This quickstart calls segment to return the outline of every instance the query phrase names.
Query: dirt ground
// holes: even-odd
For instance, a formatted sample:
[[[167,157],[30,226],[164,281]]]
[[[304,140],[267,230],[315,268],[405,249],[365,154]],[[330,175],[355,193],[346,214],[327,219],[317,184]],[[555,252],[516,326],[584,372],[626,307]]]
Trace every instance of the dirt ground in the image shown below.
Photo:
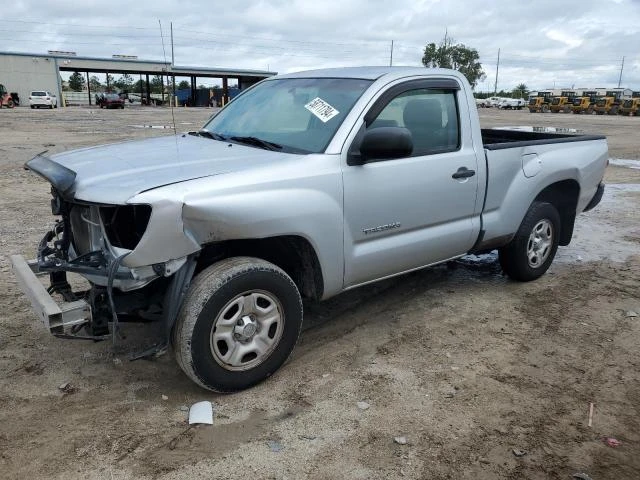
[[[627,316],[629,311],[640,312],[640,162],[618,162],[607,169],[608,188],[600,207],[578,218],[574,242],[561,250],[549,273],[534,283],[518,284],[502,276],[494,256],[472,257],[353,291],[326,302],[306,305],[306,327],[291,359],[273,378],[246,392],[224,396],[202,391],[183,376],[170,353],[153,361],[128,362],[128,354],[146,346],[153,326],[126,324],[127,339],[114,350],[110,344],[56,339],[45,331],[16,285],[7,256],[17,252],[32,257],[38,241],[52,221],[47,183],[21,168],[24,162],[43,149],[52,152],[115,141],[170,134],[170,129],[139,128],[143,125],[171,125],[171,112],[163,107],[109,111],[77,108],[38,112],[23,108],[0,111],[0,477],[10,479],[242,479],[390,479],[566,479],[581,471],[595,479],[640,479],[640,317]],[[612,158],[640,160],[640,119],[486,110],[480,111],[483,126],[512,125],[560,126],[608,135]],[[187,427],[185,407],[204,399],[215,403],[214,426]],[[176,109],[178,130],[197,129],[213,111],[208,109]],[[615,448],[605,445],[601,438],[611,436],[623,443]],[[587,426],[589,403],[595,404],[592,428]],[[63,394],[58,387],[68,381],[76,391]],[[393,441],[399,435],[407,438],[404,446]],[[361,400],[371,405],[364,411],[357,407]],[[514,455],[513,448],[527,452],[523,457]]]

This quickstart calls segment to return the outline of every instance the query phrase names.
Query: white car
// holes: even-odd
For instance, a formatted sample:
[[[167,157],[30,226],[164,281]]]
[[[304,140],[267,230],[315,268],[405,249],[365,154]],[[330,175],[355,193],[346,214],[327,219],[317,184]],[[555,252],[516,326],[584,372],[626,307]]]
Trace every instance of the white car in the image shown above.
[[[44,107],[52,109],[57,108],[58,104],[56,95],[52,94],[48,91],[31,91],[29,98],[30,106],[32,109],[36,108]]]

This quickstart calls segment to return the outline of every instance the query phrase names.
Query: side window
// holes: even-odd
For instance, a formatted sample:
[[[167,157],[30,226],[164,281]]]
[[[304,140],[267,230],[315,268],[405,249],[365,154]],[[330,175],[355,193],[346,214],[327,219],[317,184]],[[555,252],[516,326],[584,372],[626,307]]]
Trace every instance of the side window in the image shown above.
[[[460,142],[458,112],[455,94],[453,90],[417,89],[404,92],[392,99],[369,126],[369,129],[378,127],[395,126],[407,128],[411,133],[414,146],[412,156],[417,156],[458,150]]]

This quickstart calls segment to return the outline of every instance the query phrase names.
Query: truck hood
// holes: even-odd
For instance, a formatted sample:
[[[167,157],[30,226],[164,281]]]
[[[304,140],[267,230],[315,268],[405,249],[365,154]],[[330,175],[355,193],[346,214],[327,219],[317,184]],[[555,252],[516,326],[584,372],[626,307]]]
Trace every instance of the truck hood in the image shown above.
[[[98,203],[123,204],[132,197],[142,192],[170,184],[203,177],[244,170],[263,165],[267,162],[282,159],[291,155],[185,134],[87,148],[61,153],[47,157],[42,154],[27,162],[26,167],[44,177],[66,198]]]

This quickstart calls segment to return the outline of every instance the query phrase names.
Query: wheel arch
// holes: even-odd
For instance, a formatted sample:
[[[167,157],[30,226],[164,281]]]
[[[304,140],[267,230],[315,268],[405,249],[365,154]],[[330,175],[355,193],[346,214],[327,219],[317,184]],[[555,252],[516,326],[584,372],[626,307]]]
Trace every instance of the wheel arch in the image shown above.
[[[230,257],[243,256],[259,258],[274,264],[286,272],[295,283],[302,297],[317,300],[322,298],[324,291],[324,280],[321,265],[316,252],[311,243],[304,237],[297,235],[282,235],[278,236],[255,239],[247,239],[227,240],[203,245],[198,260],[196,268],[196,274],[216,262]]]
[[[572,237],[577,210],[577,206],[580,192],[580,187],[578,181],[571,179],[558,181],[546,187],[535,197],[534,202],[547,202],[553,205],[557,209],[561,220],[559,245],[564,246],[569,244]]]

